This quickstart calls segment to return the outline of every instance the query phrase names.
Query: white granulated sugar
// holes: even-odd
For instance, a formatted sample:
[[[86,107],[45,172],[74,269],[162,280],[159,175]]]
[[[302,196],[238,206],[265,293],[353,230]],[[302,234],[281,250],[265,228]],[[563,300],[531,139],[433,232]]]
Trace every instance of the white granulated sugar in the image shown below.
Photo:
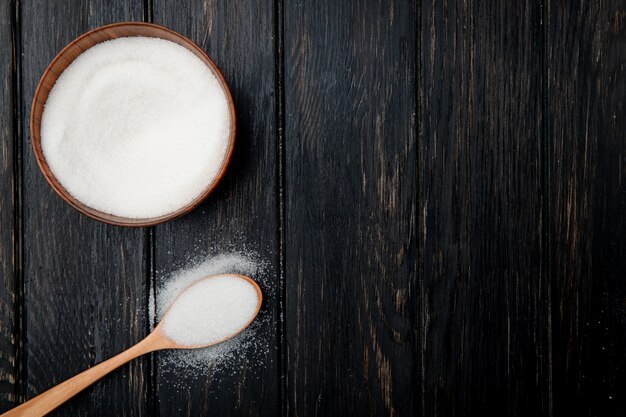
[[[167,379],[182,389],[188,388],[187,383],[210,372],[213,380],[219,379],[222,373],[231,374],[245,370],[249,377],[259,377],[256,373],[251,374],[253,369],[262,367],[272,360],[272,350],[270,346],[275,331],[269,313],[263,307],[257,317],[242,333],[221,343],[206,348],[187,350],[172,350],[159,352],[159,369]],[[163,272],[157,272],[159,285],[157,290],[150,300],[150,320],[153,325],[162,319],[169,306],[188,286],[210,275],[229,274],[238,274],[250,277],[261,286],[264,298],[271,300],[275,293],[274,281],[268,262],[252,250],[239,251],[232,247],[231,252],[219,254],[194,256],[184,262],[184,266],[175,272],[163,275]]]
[[[126,218],[150,218],[168,214],[182,208],[199,196],[214,180],[223,165],[228,147],[230,119],[227,98],[216,77],[204,63],[186,48],[166,40],[142,37],[125,37],[97,44],[80,55],[59,77],[46,102],[41,123],[41,144],[45,158],[53,174],[73,197],[94,209]]]
[[[185,346],[213,344],[238,333],[256,316],[259,299],[256,290],[248,281],[233,275],[218,275],[203,279],[189,287],[178,296],[168,311],[162,323],[164,334],[177,343]]]

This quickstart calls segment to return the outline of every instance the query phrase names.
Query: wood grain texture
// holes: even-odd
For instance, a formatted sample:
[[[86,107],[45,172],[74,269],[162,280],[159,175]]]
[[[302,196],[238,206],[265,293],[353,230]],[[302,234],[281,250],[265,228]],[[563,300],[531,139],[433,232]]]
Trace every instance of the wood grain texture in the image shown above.
[[[423,1],[421,18],[420,161],[420,215],[422,272],[424,415],[521,415],[550,415],[550,289],[546,266],[543,209],[546,199],[544,188],[543,98],[542,5],[529,1],[506,3],[467,1]]]
[[[602,0],[493,2],[476,0],[368,1],[353,2],[285,0],[226,1],[123,0],[1,1],[0,7],[0,411],[17,402],[23,387],[27,398],[132,345],[147,333],[147,295],[154,283],[204,253],[252,249],[269,263],[259,342],[243,350],[233,362],[194,377],[174,370],[160,353],[154,364],[142,359],[120,369],[53,413],[58,416],[238,415],[351,416],[528,416],[626,416],[626,149],[626,0]],[[215,191],[195,212],[150,230],[124,229],[93,222],[63,203],[46,184],[30,150],[28,132],[30,101],[45,66],[66,43],[95,26],[125,20],[153,19],[195,40],[218,63],[232,91],[238,116],[238,134],[231,166]],[[24,336],[19,330],[23,297]],[[284,261],[284,283],[278,277]]]
[[[287,1],[284,5],[285,95],[285,189],[287,415],[404,416],[418,414],[419,369],[417,336],[417,305],[416,142],[416,59],[415,3],[410,1],[384,2]]]
[[[275,416],[279,409],[277,340],[276,329],[278,313],[277,291],[278,281],[277,259],[278,247],[277,235],[276,142],[274,88],[274,26],[273,3],[267,0],[238,2],[195,1],[184,5],[172,0],[155,0],[153,5],[154,23],[166,25],[196,41],[209,55],[224,74],[234,99],[237,116],[237,134],[233,156],[224,178],[213,193],[198,209],[183,218],[155,228],[155,260],[159,282],[172,271],[204,253],[221,253],[246,249],[254,250],[270,264],[266,272],[269,285],[263,290],[267,298],[259,317],[264,323],[257,332],[255,345],[238,351],[236,358],[226,367],[212,368],[194,378],[185,373],[176,375],[160,359],[157,388],[160,415]]]
[[[14,406],[18,400],[20,378],[19,377],[18,351],[19,333],[19,317],[20,287],[18,283],[19,267],[18,248],[19,240],[17,225],[19,221],[17,214],[19,207],[15,186],[19,175],[16,162],[17,152],[14,145],[14,139],[17,132],[17,126],[14,120],[15,110],[13,101],[16,95],[16,55],[12,52],[16,46],[16,40],[14,36],[15,22],[13,3],[7,1],[0,3],[0,178],[0,412]]]
[[[549,29],[545,48],[548,55],[548,107],[552,117],[548,119],[547,134],[550,139],[551,163],[550,167],[552,211],[554,304],[553,315],[553,335],[554,415],[626,416],[626,167],[626,1],[584,1],[566,2],[550,1],[547,8]]]
[[[145,311],[147,291],[144,280],[143,231],[118,228],[99,223],[85,217],[59,199],[45,181],[35,161],[26,136],[24,140],[24,259],[26,344],[25,349],[27,397],[31,397],[49,387],[125,349],[145,336],[147,325]],[[96,26],[116,21],[142,18],[142,2],[81,1],[53,2],[32,0],[22,3],[23,96],[22,106],[29,109],[37,82],[50,60],[69,42],[82,33]],[[135,361],[83,393],[57,411],[53,415],[82,416],[143,416],[147,401],[144,380],[144,361]],[[22,127],[27,131],[29,114],[24,114]]]

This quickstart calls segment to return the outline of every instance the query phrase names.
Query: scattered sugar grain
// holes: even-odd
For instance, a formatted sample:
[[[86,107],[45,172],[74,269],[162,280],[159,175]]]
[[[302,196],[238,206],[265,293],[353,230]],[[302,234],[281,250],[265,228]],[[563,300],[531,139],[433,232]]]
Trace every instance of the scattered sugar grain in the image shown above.
[[[230,120],[227,98],[214,74],[196,55],[178,44],[162,39],[142,37],[123,37],[95,45],[77,57],[62,73],[50,92],[43,111],[41,125],[41,145],[46,160],[53,174],[69,193],[84,204],[104,212],[128,218],[151,218],[175,212],[197,198],[213,181],[220,172],[228,146]]]
[[[208,372],[214,382],[219,382],[221,375],[240,372],[244,362],[248,378],[258,376],[253,370],[261,368],[272,360],[270,340],[266,335],[272,334],[270,316],[263,309],[248,328],[238,335],[224,342],[205,348],[189,350],[177,350],[163,351],[159,353],[159,366],[163,376],[181,389],[185,389],[196,379],[205,377]],[[158,289],[151,297],[150,321],[155,325],[163,316],[168,307],[185,288],[207,276],[221,274],[239,274],[251,277],[261,286],[265,298],[271,299],[275,292],[268,262],[253,249],[237,250],[235,245],[229,245],[230,253],[216,253],[217,249],[212,249],[210,254],[201,254],[190,257],[172,273],[157,271]],[[198,244],[197,252],[202,252],[202,245]]]
[[[162,271],[157,271],[158,281],[158,290],[155,295],[155,309],[150,312],[156,316],[152,317],[150,321],[161,320],[167,309],[182,291],[193,283],[207,276],[225,274],[238,274],[253,278],[262,287],[264,295],[273,289],[267,285],[268,263],[257,253],[253,250],[242,251],[234,249],[224,253],[217,253],[194,255],[189,255],[181,264],[177,264],[175,271],[169,273]]]

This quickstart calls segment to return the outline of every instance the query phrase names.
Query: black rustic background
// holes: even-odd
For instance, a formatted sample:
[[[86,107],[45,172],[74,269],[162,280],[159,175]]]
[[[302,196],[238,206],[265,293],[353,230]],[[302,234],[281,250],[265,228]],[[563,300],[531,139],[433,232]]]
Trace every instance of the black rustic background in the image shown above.
[[[453,0],[392,1],[284,0],[116,0],[0,1],[0,410],[5,410],[140,340],[149,331],[148,300],[164,276],[197,250],[224,250],[245,245],[256,249],[268,262],[267,331],[257,335],[269,350],[243,350],[230,369],[212,370],[196,379],[162,372],[161,353],[135,361],[110,375],[52,414],[59,416],[483,416],[626,416],[626,2],[622,0],[521,1]],[[57,51],[77,36],[101,24],[133,20],[163,24],[195,40],[217,62],[231,88],[238,114],[238,135],[234,158],[222,183],[199,209],[176,221],[149,229],[118,228],[89,220],[62,202],[44,181],[30,149],[28,125],[31,99],[40,76]]]

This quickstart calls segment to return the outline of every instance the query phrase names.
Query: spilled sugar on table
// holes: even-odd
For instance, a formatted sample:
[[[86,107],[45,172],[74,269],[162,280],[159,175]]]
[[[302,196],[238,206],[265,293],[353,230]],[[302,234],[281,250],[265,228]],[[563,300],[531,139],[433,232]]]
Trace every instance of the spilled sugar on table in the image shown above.
[[[166,377],[158,353],[120,369],[53,413],[58,416],[283,415],[425,416],[436,415],[626,415],[626,254],[625,121],[626,5],[625,1],[533,2],[421,1],[307,2],[286,0],[214,2],[157,0],[99,1],[5,1],[0,4],[0,276],[0,412],[133,344],[150,332],[148,297],[187,254],[200,250],[222,251],[246,244],[268,261],[272,294],[261,310],[270,320],[259,337],[271,347],[260,355],[245,350],[231,369],[210,371],[191,382]],[[236,148],[228,172],[213,194],[190,215],[153,228],[133,229],[108,226],[86,218],[62,202],[45,183],[30,149],[28,125],[30,103],[39,77],[53,56],[72,39],[94,27],[118,21],[148,21],[168,26],[197,42],[217,62],[231,89],[238,115]]]

